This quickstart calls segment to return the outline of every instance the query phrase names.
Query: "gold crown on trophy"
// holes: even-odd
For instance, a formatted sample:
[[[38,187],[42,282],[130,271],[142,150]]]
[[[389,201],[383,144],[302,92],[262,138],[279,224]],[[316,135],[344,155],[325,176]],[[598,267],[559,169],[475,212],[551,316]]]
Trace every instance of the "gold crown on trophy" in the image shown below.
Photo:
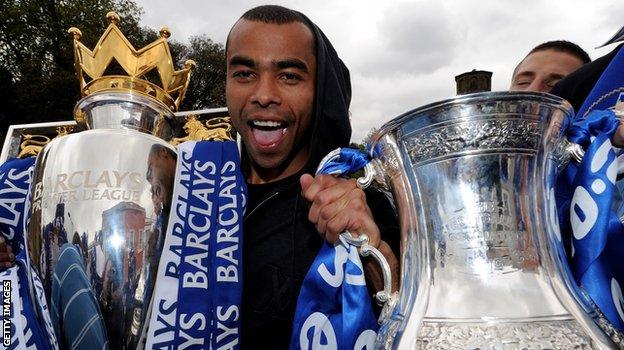
[[[171,34],[168,28],[164,27],[160,29],[160,38],[137,51],[120,30],[118,24],[121,18],[114,12],[109,12],[106,17],[110,23],[93,50],[88,49],[80,40],[82,35],[79,29],[72,27],[68,31],[73,37],[76,66],[77,73],[80,83],[82,97],[101,91],[130,91],[137,92],[151,96],[162,102],[173,111],[177,110],[186,92],[190,79],[191,71],[196,65],[193,60],[186,60],[184,69],[176,70],[173,66],[173,61],[167,40]],[[114,59],[128,75],[104,75]],[[148,81],[146,76],[153,69],[157,70],[161,85]]]

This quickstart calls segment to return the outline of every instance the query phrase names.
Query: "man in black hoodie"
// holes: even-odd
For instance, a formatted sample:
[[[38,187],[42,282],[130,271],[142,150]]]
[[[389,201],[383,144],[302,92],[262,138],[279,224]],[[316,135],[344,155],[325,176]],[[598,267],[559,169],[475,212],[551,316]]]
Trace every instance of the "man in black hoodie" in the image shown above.
[[[619,52],[623,48],[624,44],[619,44],[614,50],[590,63],[586,64],[557,83],[550,93],[561,97],[569,101],[574,109],[575,113],[578,113],[604,72]],[[620,175],[616,184],[617,190],[614,199],[613,209],[620,218],[624,215],[624,182]],[[612,139],[613,145],[617,147],[624,147],[624,125],[620,118],[620,125],[617,130]],[[611,98],[618,97],[624,86],[619,86],[613,89]],[[577,114],[576,118],[583,118],[586,116]],[[618,34],[624,31],[623,27]]]
[[[561,97],[569,101],[576,112],[578,112],[604,71],[622,47],[624,44],[620,44],[614,50],[590,63],[586,64],[557,83],[550,93]],[[621,124],[614,136],[612,141],[616,147],[620,147],[624,146],[624,126]]]
[[[234,125],[241,136],[243,168],[248,185],[249,196],[244,224],[243,263],[242,348],[260,349],[288,347],[295,307],[302,281],[321,246],[323,237],[334,243],[339,232],[345,229],[369,234],[372,243],[386,255],[397,276],[398,263],[392,249],[398,247],[398,228],[393,210],[383,195],[373,192],[365,194],[351,181],[325,176],[314,177],[305,174],[314,172],[321,158],[336,147],[347,147],[351,134],[348,112],[351,90],[348,71],[323,33],[304,14],[278,6],[260,6],[246,12],[230,31],[227,43],[227,77],[226,92],[228,109]],[[373,261],[364,261],[367,278],[377,289],[382,279]]]

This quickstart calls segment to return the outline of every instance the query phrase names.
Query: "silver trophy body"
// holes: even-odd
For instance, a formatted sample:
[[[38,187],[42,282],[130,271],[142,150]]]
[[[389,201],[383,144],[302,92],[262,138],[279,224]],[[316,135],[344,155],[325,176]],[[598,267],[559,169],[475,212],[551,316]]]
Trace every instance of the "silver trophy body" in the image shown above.
[[[170,110],[156,100],[136,93],[103,92],[88,96],[78,103],[76,112],[85,118],[84,122],[92,129],[61,137],[50,142],[38,156],[33,177],[32,206],[27,238],[31,264],[42,280],[51,313],[57,313],[58,322],[66,327],[77,327],[62,322],[64,308],[73,301],[56,297],[54,281],[63,282],[63,276],[68,272],[59,261],[68,255],[61,254],[66,246],[72,246],[79,251],[83,264],[73,264],[73,268],[83,268],[88,280],[83,287],[97,300],[101,321],[95,321],[104,326],[109,349],[135,348],[140,345],[141,333],[147,320],[171,197],[176,159],[175,149],[162,139],[151,134],[169,134],[166,118],[171,114]],[[68,342],[67,335],[61,328],[59,343]]]
[[[401,224],[401,289],[384,311],[378,339],[378,347],[400,349],[609,349],[615,346],[595,323],[595,315],[570,278],[560,237],[554,194],[557,166],[562,155],[563,133],[572,113],[568,103],[549,94],[500,92],[469,95],[427,106],[402,115],[381,128],[373,137],[372,146],[378,169],[393,192]]]

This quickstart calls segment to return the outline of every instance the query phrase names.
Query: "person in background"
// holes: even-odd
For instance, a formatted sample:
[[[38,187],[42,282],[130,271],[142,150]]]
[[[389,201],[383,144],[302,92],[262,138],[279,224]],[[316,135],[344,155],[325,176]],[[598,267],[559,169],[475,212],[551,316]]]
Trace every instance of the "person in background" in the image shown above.
[[[513,72],[510,89],[512,91],[550,92],[555,85],[563,78],[569,74],[575,71],[585,64],[591,62],[589,55],[580,47],[572,42],[561,40],[544,42],[532,49],[516,67]]]
[[[594,87],[606,69],[614,60],[620,51],[624,48],[624,44],[619,44],[610,52],[590,63],[585,65],[557,83],[550,93],[552,93],[569,101],[574,109],[575,113],[578,113]],[[622,121],[624,117],[624,93],[621,92],[624,90],[624,83],[620,82],[619,90],[615,88],[610,90],[614,92],[610,98],[615,100],[611,107],[620,119],[620,124],[612,139],[614,147],[624,147],[624,125]],[[624,217],[624,181],[622,181],[622,175],[619,175],[616,184],[617,190],[613,200],[612,208],[619,217]],[[623,36],[612,43],[624,40]],[[583,115],[577,115],[576,118],[583,118]]]

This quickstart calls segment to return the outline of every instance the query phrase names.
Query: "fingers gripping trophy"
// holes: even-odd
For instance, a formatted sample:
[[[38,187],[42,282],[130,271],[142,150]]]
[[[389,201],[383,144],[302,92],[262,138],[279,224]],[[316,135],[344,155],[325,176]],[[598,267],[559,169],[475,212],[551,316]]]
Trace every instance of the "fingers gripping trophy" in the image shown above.
[[[77,104],[74,110],[76,122],[86,130],[55,139],[46,146],[38,156],[32,182],[31,217],[28,229],[28,248],[31,265],[42,280],[54,327],[60,343],[71,344],[75,339],[88,334],[93,344],[115,349],[133,349],[141,346],[140,338],[145,328],[170,206],[176,162],[176,150],[165,141],[173,137],[173,113],[178,108],[187,88],[194,62],[189,60],[183,69],[175,70],[167,41],[171,33],[164,27],[160,32],[160,38],[140,50],[134,48],[118,28],[119,16],[112,12],[107,15],[110,24],[92,51],[82,43],[80,30],[72,28],[68,31],[73,37],[77,73],[83,98]],[[124,75],[105,75],[115,62]],[[161,84],[148,81],[145,76],[156,71]]]

